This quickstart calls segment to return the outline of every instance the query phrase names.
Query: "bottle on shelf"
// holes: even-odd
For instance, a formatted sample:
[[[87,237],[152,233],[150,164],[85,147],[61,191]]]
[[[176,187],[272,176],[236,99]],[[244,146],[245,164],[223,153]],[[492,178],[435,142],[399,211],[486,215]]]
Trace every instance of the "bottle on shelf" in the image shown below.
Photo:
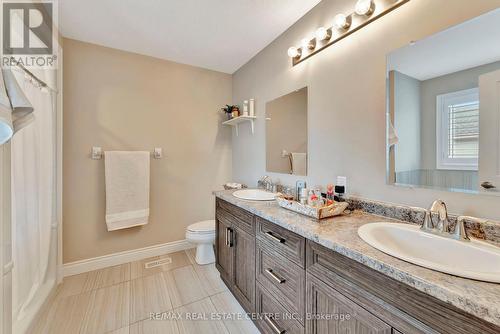
[[[243,103],[243,114],[241,115],[245,116],[249,116],[248,105],[249,104],[248,100],[245,100]]]
[[[254,99],[249,99],[249,116],[255,116],[255,103]]]

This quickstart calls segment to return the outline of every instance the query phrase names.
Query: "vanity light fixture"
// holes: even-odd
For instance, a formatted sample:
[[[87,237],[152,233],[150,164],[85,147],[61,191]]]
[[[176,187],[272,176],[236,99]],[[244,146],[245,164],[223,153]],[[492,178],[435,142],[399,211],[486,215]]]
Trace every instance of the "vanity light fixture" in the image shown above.
[[[363,15],[367,16],[371,15],[374,11],[375,4],[374,4],[373,0],[358,0],[355,6],[355,10],[356,14],[363,16]]]
[[[292,60],[292,66],[296,65],[335,43],[366,26],[370,23],[392,11],[411,0],[357,0],[354,13],[348,14],[338,14],[334,17],[332,27],[321,27],[316,30],[314,37],[305,38],[301,40],[300,47],[291,46],[288,50],[288,55]]]
[[[347,19],[346,15],[342,14],[337,14],[334,19],[334,23],[337,28],[340,29],[344,30],[349,28],[351,24],[349,20]]]
[[[317,29],[315,35],[316,41],[322,41],[327,40],[331,38],[331,31],[324,27],[321,27]]]

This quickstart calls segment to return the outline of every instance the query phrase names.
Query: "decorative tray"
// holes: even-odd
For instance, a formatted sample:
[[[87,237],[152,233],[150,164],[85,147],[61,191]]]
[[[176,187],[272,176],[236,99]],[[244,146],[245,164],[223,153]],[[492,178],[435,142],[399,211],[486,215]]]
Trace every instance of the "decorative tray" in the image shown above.
[[[319,220],[322,219],[331,217],[341,215],[348,206],[349,204],[346,202],[335,202],[327,206],[319,207],[314,207],[307,205],[302,204],[296,201],[287,199],[282,196],[277,196],[276,199],[278,205],[286,209],[305,215]]]

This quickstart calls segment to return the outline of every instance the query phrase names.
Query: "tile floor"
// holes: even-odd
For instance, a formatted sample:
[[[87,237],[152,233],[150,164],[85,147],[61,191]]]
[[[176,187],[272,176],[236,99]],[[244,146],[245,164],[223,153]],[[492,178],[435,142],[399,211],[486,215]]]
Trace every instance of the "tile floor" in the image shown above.
[[[174,253],[67,277],[57,290],[55,295],[42,312],[37,322],[33,327],[32,333],[60,334],[71,334],[75,333],[94,334],[108,333],[121,334],[216,333],[260,333],[250,320],[229,318],[225,314],[240,314],[244,317],[245,312],[220,279],[214,264],[202,266],[196,264],[194,260],[194,248],[190,250]],[[156,260],[164,260],[165,264],[147,269],[144,264]],[[217,319],[203,320],[199,316],[218,317]],[[151,319],[151,313],[159,313],[156,319]]]

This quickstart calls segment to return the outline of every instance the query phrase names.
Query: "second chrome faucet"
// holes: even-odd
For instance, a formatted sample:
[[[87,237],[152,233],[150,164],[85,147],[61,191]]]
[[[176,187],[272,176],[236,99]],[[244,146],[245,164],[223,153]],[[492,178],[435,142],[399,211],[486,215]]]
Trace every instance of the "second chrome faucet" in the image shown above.
[[[453,230],[451,230],[447,207],[443,200],[436,200],[426,212],[424,222],[421,228],[422,231],[450,238],[461,241],[470,241],[465,228],[465,221],[469,221],[477,223],[485,223],[487,220],[466,216],[461,216],[457,217],[455,226]],[[433,221],[437,217],[437,222]]]

